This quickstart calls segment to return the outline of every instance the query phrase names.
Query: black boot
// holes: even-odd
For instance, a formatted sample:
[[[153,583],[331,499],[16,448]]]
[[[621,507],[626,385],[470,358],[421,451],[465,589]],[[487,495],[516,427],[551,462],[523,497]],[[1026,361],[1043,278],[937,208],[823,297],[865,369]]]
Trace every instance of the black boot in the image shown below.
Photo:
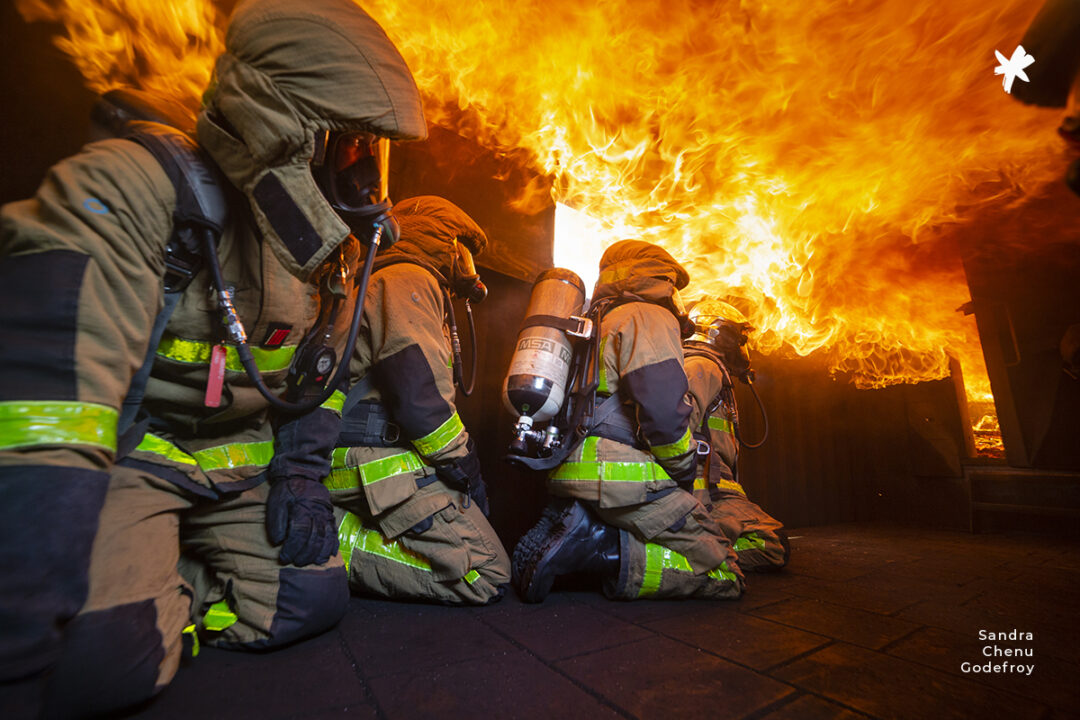
[[[575,500],[563,507],[547,507],[538,524],[521,539],[515,549],[512,564],[513,578],[525,602],[541,602],[549,592],[556,577],[569,573],[582,572],[606,576],[619,573],[620,563],[619,530],[596,520],[584,504]]]

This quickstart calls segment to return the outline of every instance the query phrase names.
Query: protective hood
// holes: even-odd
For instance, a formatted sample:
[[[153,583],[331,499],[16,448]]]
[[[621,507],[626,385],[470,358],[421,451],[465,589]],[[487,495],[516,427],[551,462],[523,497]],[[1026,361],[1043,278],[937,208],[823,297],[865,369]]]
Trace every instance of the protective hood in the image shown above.
[[[683,314],[677,292],[689,284],[689,274],[664,248],[643,241],[635,240],[624,240],[616,243],[607,248],[600,261],[598,278],[593,293],[593,302],[606,297],[625,298],[645,301],[668,306],[678,315]]]
[[[408,67],[379,25],[351,0],[244,0],[235,8],[226,36],[226,50],[219,58],[196,125],[199,142],[235,186],[249,198],[258,227],[281,262],[296,276],[304,281],[349,234],[349,227],[334,211],[313,180],[310,167],[316,131],[368,131],[382,137],[405,140],[427,137],[419,93]]]
[[[444,198],[433,196],[419,196],[400,201],[394,205],[394,214],[400,224],[400,240],[381,255],[384,261],[407,259],[414,261],[418,260],[437,270],[450,283],[455,282],[455,255],[454,240],[456,239],[475,256],[481,253],[489,242],[485,233],[473,219],[457,206]]]

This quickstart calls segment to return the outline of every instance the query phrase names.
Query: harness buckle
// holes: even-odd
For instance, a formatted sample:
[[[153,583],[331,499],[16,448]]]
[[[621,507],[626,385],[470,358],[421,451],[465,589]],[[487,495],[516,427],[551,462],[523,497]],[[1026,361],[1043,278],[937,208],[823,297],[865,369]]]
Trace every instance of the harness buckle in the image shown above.
[[[393,422],[385,422],[385,424],[381,434],[382,441],[391,445],[399,441],[401,435],[400,430],[400,426]]]
[[[705,441],[695,439],[697,446],[696,451],[696,455],[701,456],[708,456],[711,452],[711,447],[709,443]]]
[[[568,319],[572,321],[577,321],[578,324],[576,328],[565,330],[566,334],[572,336],[586,339],[592,336],[593,328],[593,321],[588,318],[576,316],[572,316]]]

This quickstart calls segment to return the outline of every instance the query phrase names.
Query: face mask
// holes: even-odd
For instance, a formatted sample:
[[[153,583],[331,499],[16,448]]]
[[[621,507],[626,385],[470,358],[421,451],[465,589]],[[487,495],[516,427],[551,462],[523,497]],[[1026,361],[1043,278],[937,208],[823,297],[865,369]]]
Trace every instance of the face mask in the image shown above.
[[[398,226],[390,211],[391,205],[385,194],[388,154],[382,145],[387,141],[365,132],[321,132],[316,137],[315,151],[311,163],[312,173],[320,190],[335,211],[362,242],[368,242],[375,231],[375,227],[381,225],[384,229],[382,244],[387,247],[398,239]]]
[[[471,252],[462,244],[454,240],[455,253],[452,283],[454,295],[474,303],[480,303],[487,295],[487,289],[477,273]]]

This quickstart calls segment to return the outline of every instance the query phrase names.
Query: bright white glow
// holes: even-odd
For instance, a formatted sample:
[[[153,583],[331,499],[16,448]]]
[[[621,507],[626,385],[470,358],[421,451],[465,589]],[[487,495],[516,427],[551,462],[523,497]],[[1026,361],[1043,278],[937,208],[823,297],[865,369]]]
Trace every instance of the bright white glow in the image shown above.
[[[604,250],[611,241],[609,234],[598,221],[579,211],[560,203],[556,203],[554,230],[553,262],[555,266],[569,269],[577,273],[584,283],[587,297],[591,297],[592,291],[598,275],[598,264]]]

